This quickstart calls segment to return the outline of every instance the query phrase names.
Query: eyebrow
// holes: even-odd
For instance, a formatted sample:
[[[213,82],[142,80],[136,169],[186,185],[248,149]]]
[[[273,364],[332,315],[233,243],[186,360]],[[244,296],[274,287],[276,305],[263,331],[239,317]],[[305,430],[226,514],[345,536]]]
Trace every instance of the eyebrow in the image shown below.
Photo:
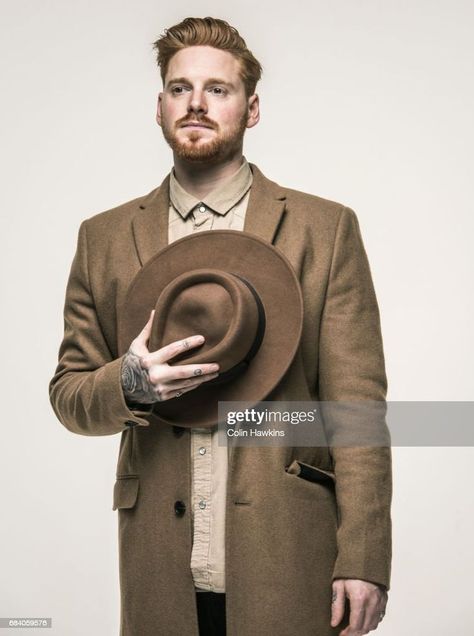
[[[231,89],[235,89],[234,84],[225,80],[221,78],[210,78],[205,82],[205,86],[213,84],[217,84],[226,86]],[[167,87],[173,84],[177,84],[181,83],[186,84],[190,84],[192,83],[188,78],[184,77],[179,77],[177,78],[173,78],[167,82]]]

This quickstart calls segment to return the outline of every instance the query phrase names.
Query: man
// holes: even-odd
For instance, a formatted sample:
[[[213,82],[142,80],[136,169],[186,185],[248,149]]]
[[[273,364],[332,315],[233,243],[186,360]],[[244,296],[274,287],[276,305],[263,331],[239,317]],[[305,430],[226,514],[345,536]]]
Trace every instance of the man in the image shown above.
[[[152,193],[82,221],[67,289],[64,311],[65,330],[55,374],[50,383],[50,401],[60,421],[72,432],[88,435],[122,434],[113,503],[119,515],[122,636],[225,634],[229,636],[360,635],[375,629],[384,614],[390,575],[391,542],[390,527],[391,473],[390,448],[236,448],[230,460],[226,448],[218,445],[216,430],[159,425],[149,416],[155,402],[173,400],[219,375],[218,364],[170,365],[176,355],[203,342],[198,333],[154,351],[147,348],[154,313],[123,355],[117,356],[116,317],[132,278],[154,254],[177,239],[201,230],[232,229],[254,233],[282,250],[293,266],[302,287],[305,315],[301,344],[289,372],[268,399],[372,400],[385,401],[386,383],[378,307],[355,212],[339,203],[285,188],[269,180],[242,155],[244,132],[259,122],[259,97],[254,91],[262,69],[236,30],[223,20],[190,18],[167,30],[155,44],[164,85],[158,99],[157,122],[173,152],[173,169]],[[334,476],[335,490],[290,474],[284,470],[295,459]]]

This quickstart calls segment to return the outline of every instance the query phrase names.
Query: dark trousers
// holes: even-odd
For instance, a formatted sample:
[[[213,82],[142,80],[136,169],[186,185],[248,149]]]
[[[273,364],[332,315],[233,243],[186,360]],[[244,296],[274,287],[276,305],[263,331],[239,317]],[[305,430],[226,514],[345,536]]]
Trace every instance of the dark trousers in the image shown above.
[[[225,600],[225,593],[205,592],[196,592],[199,632],[199,636],[226,636]]]

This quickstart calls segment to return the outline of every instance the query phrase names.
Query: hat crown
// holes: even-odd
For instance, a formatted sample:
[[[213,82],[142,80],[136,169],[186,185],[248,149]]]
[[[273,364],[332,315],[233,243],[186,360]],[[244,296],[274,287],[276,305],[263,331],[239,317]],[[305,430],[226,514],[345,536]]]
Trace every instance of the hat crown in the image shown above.
[[[187,350],[172,359],[169,364],[198,364],[214,362],[219,364],[220,374],[229,371],[244,361],[249,361],[248,356],[257,340],[262,337],[264,328],[264,310],[256,290],[241,277],[226,271],[215,269],[202,268],[186,272],[172,280],[163,290],[156,302],[154,320],[152,326],[149,346],[150,350],[155,350],[177,341],[201,334],[206,340],[201,347]]]
[[[169,309],[164,330],[167,340],[172,341],[199,334],[205,337],[206,348],[217,345],[225,336],[234,313],[233,302],[227,290],[221,285],[213,281],[204,281],[184,288],[176,296]]]

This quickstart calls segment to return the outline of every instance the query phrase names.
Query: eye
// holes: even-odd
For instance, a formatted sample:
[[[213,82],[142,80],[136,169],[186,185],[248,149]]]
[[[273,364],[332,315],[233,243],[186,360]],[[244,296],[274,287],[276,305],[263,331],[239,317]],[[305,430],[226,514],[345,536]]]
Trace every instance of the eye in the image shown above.
[[[223,95],[227,92],[221,87],[212,87],[210,90],[216,95]]]
[[[172,86],[171,92],[174,94],[182,94],[184,91],[185,90],[183,86],[174,86],[173,88]]]

